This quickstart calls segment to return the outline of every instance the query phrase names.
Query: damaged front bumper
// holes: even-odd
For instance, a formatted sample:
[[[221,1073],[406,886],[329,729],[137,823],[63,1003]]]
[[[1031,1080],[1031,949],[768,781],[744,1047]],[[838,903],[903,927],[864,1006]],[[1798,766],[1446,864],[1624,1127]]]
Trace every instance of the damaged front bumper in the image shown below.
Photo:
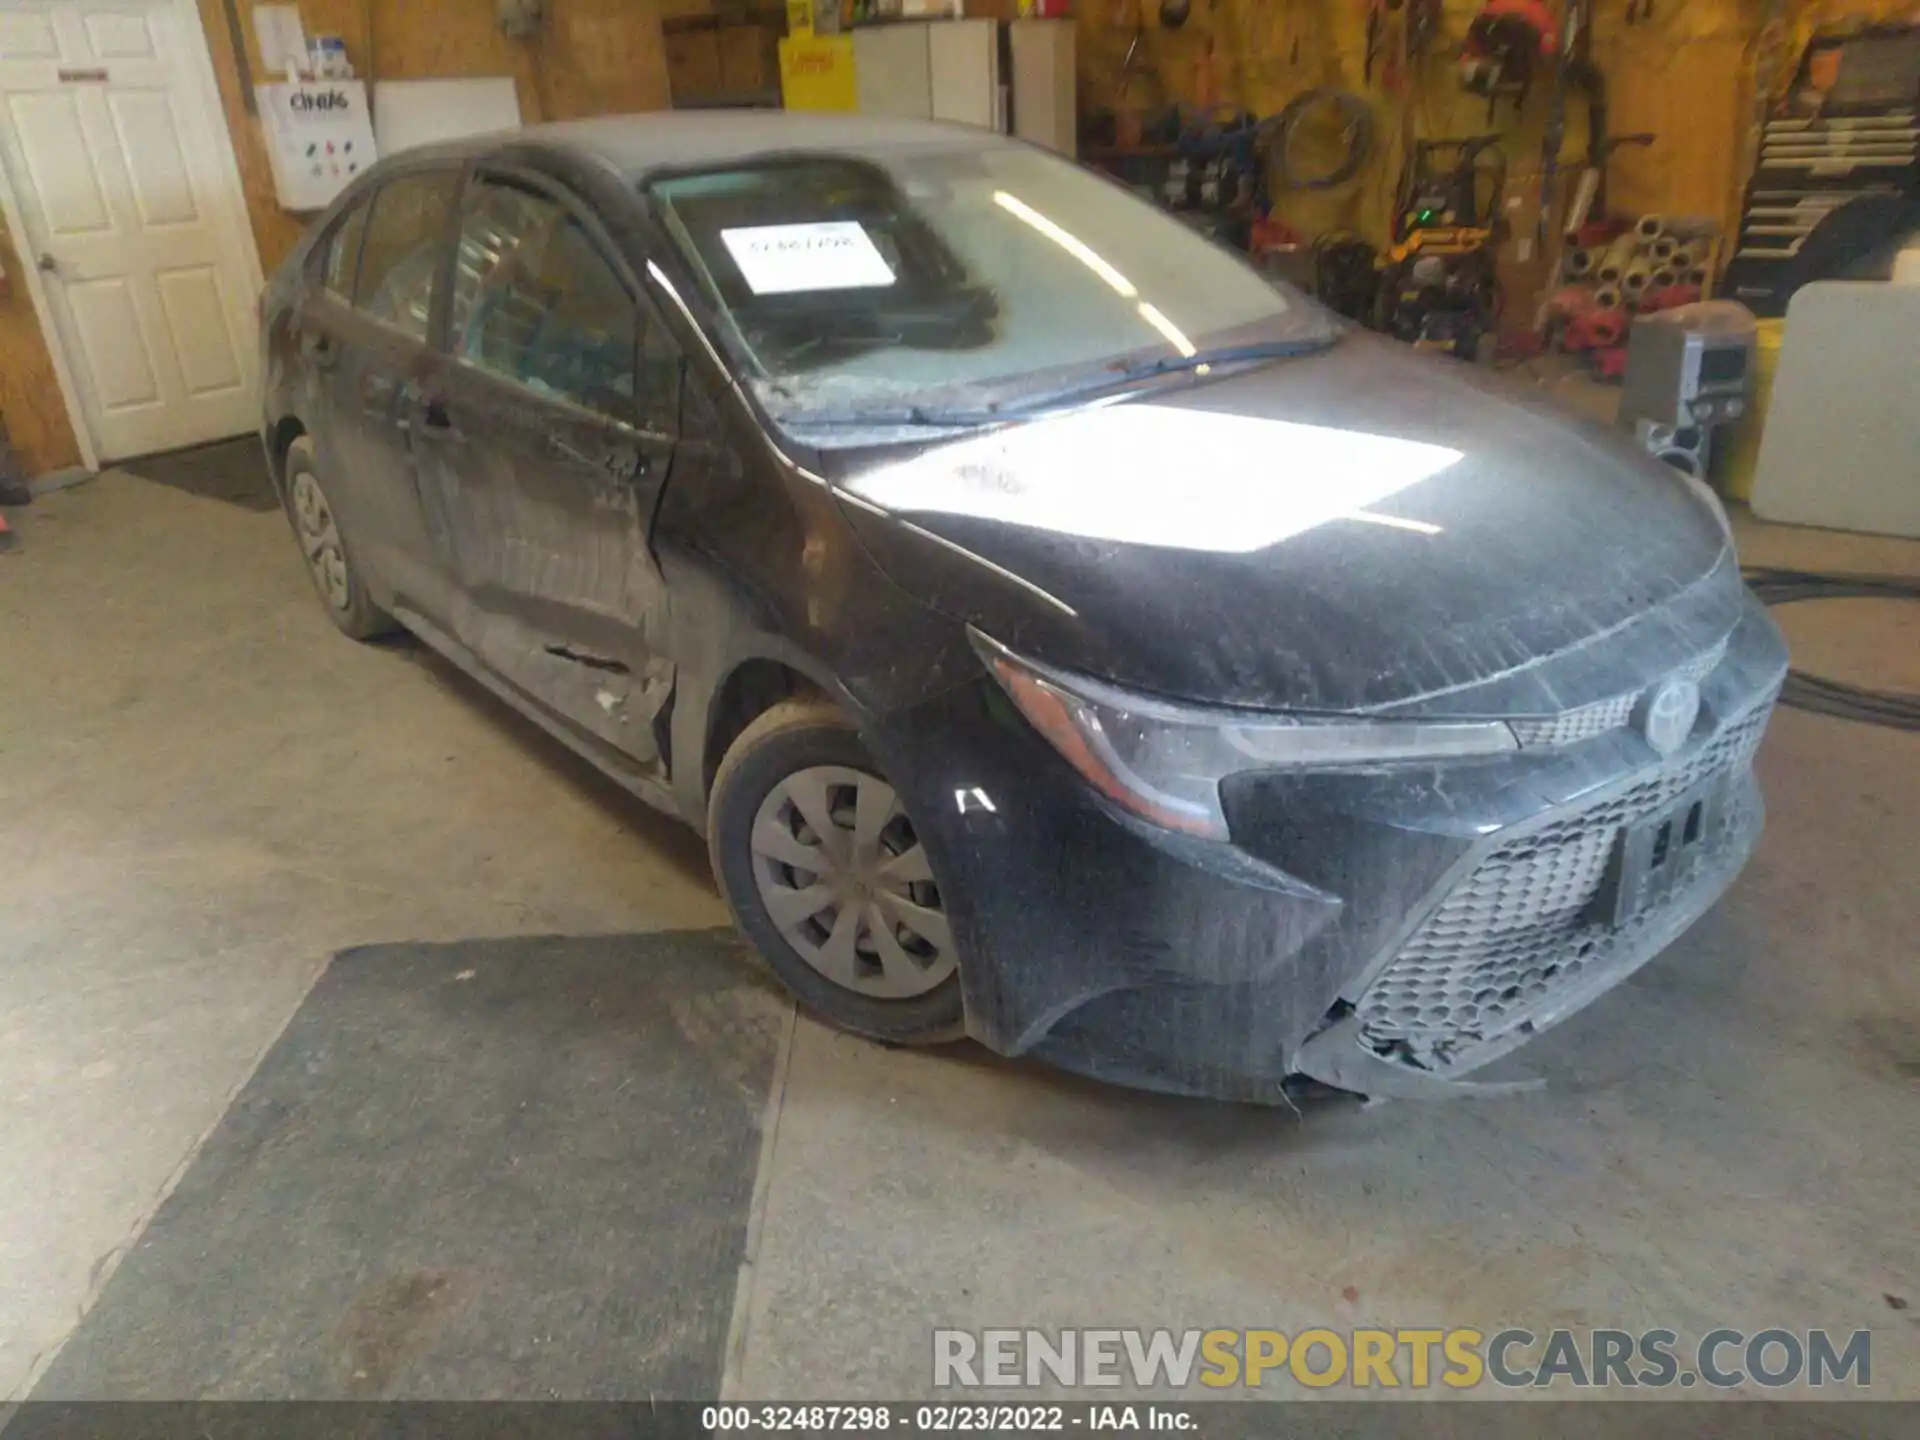
[[[1631,725],[1495,757],[1345,771],[1250,772],[1222,785],[1231,842],[1191,840],[1139,823],[1091,793],[985,680],[882,724],[873,740],[891,775],[913,777],[908,796],[941,875],[966,960],[962,971],[970,1030],[989,1047],[1145,1089],[1271,1102],[1294,1073],[1373,1096],[1458,1093],[1470,1073],[1581,1009],[1669,944],[1725,891],[1753,849],[1763,817],[1751,766],[1785,669],[1785,646],[1761,607],[1752,603],[1700,682],[1701,714],[1686,745],[1662,760]],[[1650,878],[1654,846],[1666,873]]]
[[[1294,1063],[1297,1071],[1330,1085],[1371,1095],[1420,1096],[1462,1086],[1464,1077],[1582,1009],[1666,948],[1722,895],[1749,858],[1762,827],[1762,802],[1749,765],[1766,707],[1739,727],[1732,750],[1709,753],[1714,818],[1702,830],[1684,881],[1622,924],[1605,915],[1608,879],[1636,822],[1684,826],[1684,815],[1669,820],[1656,797],[1686,770],[1680,766],[1563,820],[1553,818],[1503,842],[1491,855],[1470,857],[1463,874],[1402,946],[1388,952],[1378,974],[1355,983],[1356,998],[1302,1047]]]

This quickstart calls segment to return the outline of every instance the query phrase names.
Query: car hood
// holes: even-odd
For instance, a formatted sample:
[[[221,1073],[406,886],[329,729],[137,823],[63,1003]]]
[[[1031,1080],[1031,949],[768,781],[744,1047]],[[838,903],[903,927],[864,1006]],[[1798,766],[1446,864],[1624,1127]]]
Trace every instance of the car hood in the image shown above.
[[[895,583],[1038,661],[1175,698],[1268,709],[1544,714],[1629,689],[1708,648],[1734,626],[1743,596],[1721,518],[1685,477],[1639,452],[1616,431],[1572,417],[1529,392],[1458,362],[1422,356],[1373,336],[1351,335],[1325,351],[1164,392],[904,451],[839,452],[831,477],[849,521]]]

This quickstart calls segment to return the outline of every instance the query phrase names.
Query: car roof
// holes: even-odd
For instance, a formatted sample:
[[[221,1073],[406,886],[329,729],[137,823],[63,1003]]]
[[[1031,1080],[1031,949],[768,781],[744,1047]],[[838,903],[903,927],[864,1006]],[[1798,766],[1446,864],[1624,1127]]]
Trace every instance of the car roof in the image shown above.
[[[917,150],[996,146],[1008,143],[998,134],[969,126],[912,119],[770,110],[654,112],[543,124],[481,136],[438,149],[445,153],[483,154],[510,146],[532,145],[592,156],[635,180],[659,170],[730,163],[764,155],[816,152],[882,157]]]

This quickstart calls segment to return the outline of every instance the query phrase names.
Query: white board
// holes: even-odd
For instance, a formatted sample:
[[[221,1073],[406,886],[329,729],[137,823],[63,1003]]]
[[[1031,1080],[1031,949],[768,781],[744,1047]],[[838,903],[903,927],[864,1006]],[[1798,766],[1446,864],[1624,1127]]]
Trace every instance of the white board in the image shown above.
[[[1754,513],[1771,521],[1920,538],[1920,331],[1920,285],[1822,280],[1802,287],[1789,303],[1785,336],[1770,398],[1751,499]]]
[[[415,146],[472,135],[520,128],[522,118],[514,82],[510,77],[479,77],[458,79],[379,81],[374,86],[374,133],[381,153],[386,156]]]
[[[379,148],[367,118],[367,99],[363,82],[356,80],[324,80],[293,84],[279,83],[256,85],[256,98],[267,141],[278,201],[285,208],[299,213],[323,208],[356,176],[376,160]]]

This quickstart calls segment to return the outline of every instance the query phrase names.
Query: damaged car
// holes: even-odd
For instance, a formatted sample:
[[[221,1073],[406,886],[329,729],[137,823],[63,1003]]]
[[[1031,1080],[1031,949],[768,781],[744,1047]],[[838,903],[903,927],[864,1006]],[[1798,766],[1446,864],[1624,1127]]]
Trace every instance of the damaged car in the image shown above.
[[[1752,763],[1786,667],[1781,637],[1742,583],[1724,514],[1704,487],[1490,374],[1358,331],[1115,185],[1049,153],[975,129],[848,116],[724,113],[576,121],[405,152],[379,163],[341,195],[276,274],[263,303],[266,443],[275,480],[327,614],[352,637],[404,627],[641,797],[700,829],[738,925],[806,1008],[838,1026],[897,1043],[973,1037],[995,1050],[1163,1091],[1271,1101],[1299,1074],[1363,1094],[1439,1094],[1592,1001],[1668,945],[1732,883],[1762,826]]]

